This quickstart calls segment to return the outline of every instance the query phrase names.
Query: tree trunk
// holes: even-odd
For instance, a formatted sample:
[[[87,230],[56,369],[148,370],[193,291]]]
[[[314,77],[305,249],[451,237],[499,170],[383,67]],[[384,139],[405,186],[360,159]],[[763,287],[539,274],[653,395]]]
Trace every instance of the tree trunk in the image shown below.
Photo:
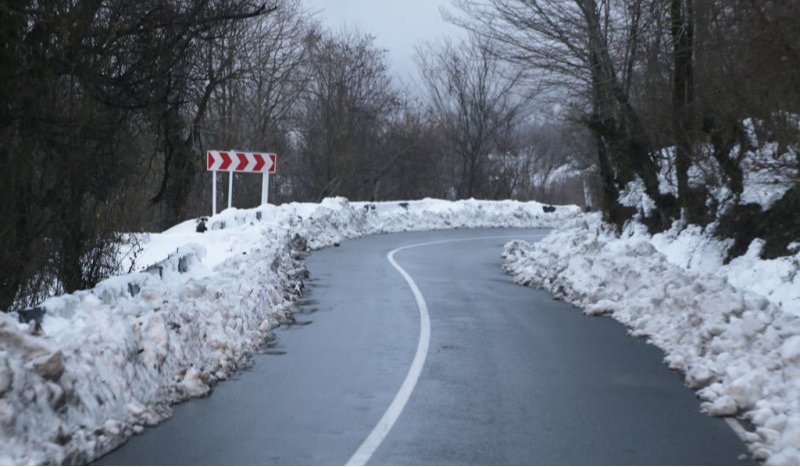
[[[670,10],[671,22],[671,33],[673,44],[673,68],[672,127],[675,143],[675,166],[678,189],[678,200],[689,223],[704,224],[704,210],[705,200],[700,190],[692,190],[689,181],[689,172],[694,158],[691,134],[696,128],[693,115],[694,91],[694,78],[692,0],[671,0]]]
[[[69,193],[70,197],[65,203],[64,216],[61,221],[63,230],[61,239],[62,245],[59,261],[59,277],[65,292],[70,293],[83,288],[84,284],[81,260],[85,242],[82,221],[82,195],[79,189],[70,183]]]
[[[616,187],[612,189],[604,187],[605,198],[614,192],[622,189],[637,176],[642,181],[647,195],[655,202],[657,209],[656,215],[646,221],[651,231],[656,232],[668,228],[676,214],[674,199],[659,192],[658,167],[651,155],[652,149],[640,117],[631,104],[620,83],[614,68],[603,33],[596,0],[577,0],[583,12],[589,38],[589,58],[593,88],[593,101],[594,115],[590,126],[599,144],[604,145],[607,154],[599,155],[599,159],[607,158]],[[617,225],[625,221],[621,217],[622,210],[618,208],[618,203],[613,203],[608,214],[618,219]],[[610,177],[602,176],[603,184],[608,183]],[[612,203],[607,198],[604,204]]]

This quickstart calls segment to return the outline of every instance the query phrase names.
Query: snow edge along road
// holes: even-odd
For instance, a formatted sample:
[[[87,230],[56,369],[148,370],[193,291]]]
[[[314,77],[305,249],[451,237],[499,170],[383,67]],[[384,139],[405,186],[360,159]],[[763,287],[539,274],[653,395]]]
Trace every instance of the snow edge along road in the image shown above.
[[[388,253],[386,257],[390,264],[400,273],[413,293],[418,309],[420,320],[420,335],[415,355],[409,370],[397,394],[376,426],[346,463],[347,466],[362,466],[366,465],[385,439],[402,413],[415,388],[425,364],[429,348],[431,331],[429,309],[422,293],[412,277],[395,259],[395,254],[405,250],[439,244],[496,239],[511,239],[518,238],[541,239],[547,235],[534,235],[532,236],[495,236],[445,240],[413,244],[397,248]]]

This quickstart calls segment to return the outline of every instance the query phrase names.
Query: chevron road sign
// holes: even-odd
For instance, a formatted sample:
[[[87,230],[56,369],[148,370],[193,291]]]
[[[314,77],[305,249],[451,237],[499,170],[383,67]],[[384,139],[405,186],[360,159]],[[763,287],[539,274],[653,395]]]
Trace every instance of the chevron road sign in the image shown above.
[[[212,171],[212,215],[217,213],[217,172],[229,172],[228,195],[228,208],[232,208],[233,190],[233,176],[234,172],[243,173],[263,173],[262,190],[262,205],[268,203],[269,179],[269,174],[277,171],[277,155],[273,153],[257,153],[234,150],[227,151],[209,150],[206,159],[208,171]]]
[[[276,162],[277,156],[273,153],[257,153],[233,151],[208,151],[207,156],[207,170],[212,171],[244,172],[251,173],[261,173],[265,172],[276,173]]]

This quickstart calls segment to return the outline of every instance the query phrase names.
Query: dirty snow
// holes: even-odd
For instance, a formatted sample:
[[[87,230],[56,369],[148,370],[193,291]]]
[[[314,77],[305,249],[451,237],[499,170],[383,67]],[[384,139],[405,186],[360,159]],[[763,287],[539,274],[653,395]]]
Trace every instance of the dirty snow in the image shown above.
[[[214,383],[224,379],[246,362],[248,357],[271,337],[270,331],[283,320],[291,320],[292,304],[300,292],[305,271],[298,250],[303,248],[302,236],[312,250],[364,235],[411,230],[484,227],[555,227],[578,214],[576,207],[559,207],[555,213],[545,214],[540,203],[425,200],[405,203],[350,203],[343,199],[328,199],[319,204],[293,204],[245,210],[228,210],[208,220],[209,232],[196,233],[197,221],[187,221],[163,233],[136,235],[144,248],[135,256],[138,272],[109,279],[93,289],[51,299],[41,305],[46,311],[40,328],[35,322],[20,324],[14,314],[0,313],[0,465],[87,463],[123,442],[126,438],[170,416],[170,404],[206,394]]]
[[[585,309],[586,314],[609,315],[630,327],[631,334],[644,337],[665,351],[667,365],[685,374],[686,381],[704,401],[703,409],[712,415],[741,417],[753,423],[756,429],[747,435],[749,445],[756,458],[771,464],[800,464],[800,283],[798,279],[800,255],[765,261],[757,258],[761,243],[755,241],[747,254],[727,265],[721,264],[727,244],[712,239],[698,228],[674,229],[652,238],[640,224],[630,223],[620,237],[608,229],[597,213],[568,222],[536,245],[521,241],[510,242],[505,249],[505,268],[518,283],[547,290],[556,296]]]

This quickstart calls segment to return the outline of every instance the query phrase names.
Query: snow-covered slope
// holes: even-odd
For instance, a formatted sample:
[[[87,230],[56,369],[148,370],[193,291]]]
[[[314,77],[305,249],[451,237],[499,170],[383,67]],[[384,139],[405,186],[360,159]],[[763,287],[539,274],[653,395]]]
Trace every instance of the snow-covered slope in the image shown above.
[[[46,311],[39,330],[35,323],[19,324],[13,314],[0,313],[0,464],[80,463],[90,461],[124,441],[129,436],[170,415],[169,404],[208,393],[211,384],[227,377],[270,337],[270,331],[283,320],[290,319],[294,299],[300,291],[305,271],[299,257],[305,239],[312,250],[364,235],[397,231],[482,227],[553,227],[578,214],[576,207],[559,207],[555,213],[544,213],[540,203],[426,200],[406,203],[350,203],[343,199],[330,199],[318,204],[293,204],[245,210],[228,210],[208,220],[209,232],[196,233],[197,221],[189,221],[162,233],[139,236],[144,247],[136,261],[147,270],[107,280],[91,290],[54,298],[41,305]]]
[[[632,222],[620,237],[608,229],[597,213],[571,221],[537,244],[515,241],[505,245],[506,269],[521,284],[545,289],[593,314],[607,314],[629,326],[633,335],[642,336],[665,351],[668,366],[685,373],[686,381],[705,402],[702,407],[712,415],[744,417],[755,425],[756,430],[746,436],[756,457],[772,464],[800,464],[800,294],[800,254],[767,262],[757,258],[758,241],[751,248],[751,252],[725,266],[721,266],[726,247],[696,229],[676,230],[651,238],[641,225]]]

